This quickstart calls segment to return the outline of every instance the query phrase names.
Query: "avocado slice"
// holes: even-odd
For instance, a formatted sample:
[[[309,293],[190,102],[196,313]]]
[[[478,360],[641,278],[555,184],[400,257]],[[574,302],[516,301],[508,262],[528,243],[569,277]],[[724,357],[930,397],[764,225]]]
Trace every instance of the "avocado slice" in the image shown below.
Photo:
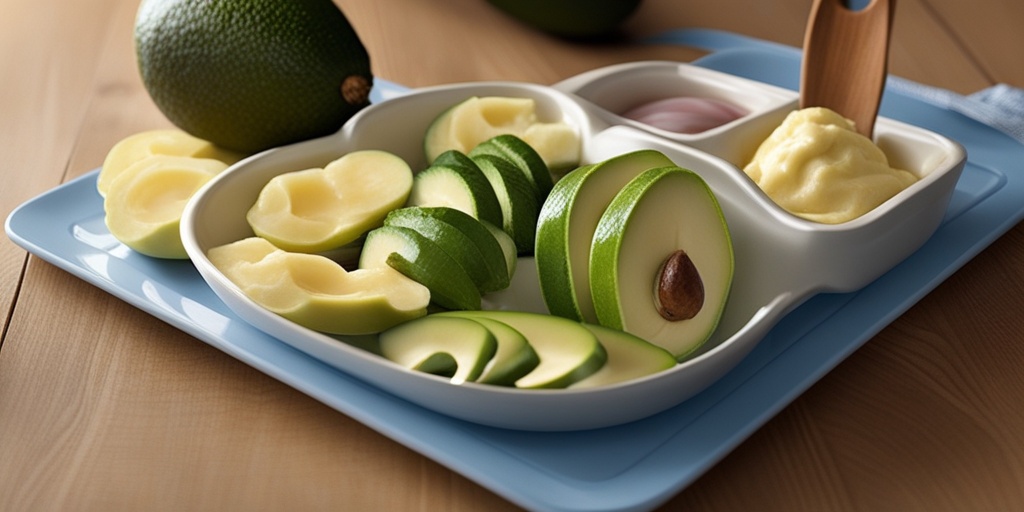
[[[448,309],[479,309],[481,304],[481,295],[476,285],[464,269],[435,242],[412,229],[399,226],[383,226],[368,233],[359,262],[359,269],[371,268],[390,267],[429,288],[432,303]]]
[[[623,186],[640,173],[653,167],[672,165],[672,160],[656,150],[639,150],[620,155],[592,165],[581,167],[569,173],[556,183],[540,211],[536,233],[535,256],[542,294],[549,310],[552,314],[579,321],[598,324],[590,288],[589,255],[591,242],[604,210]]]
[[[386,358],[410,369],[447,377],[454,385],[476,380],[494,356],[498,347],[498,342],[488,329],[480,323],[464,318],[449,316],[428,315],[390,328],[379,335],[380,352]]]
[[[533,254],[537,221],[540,206],[535,189],[520,170],[513,164],[502,158],[487,154],[481,154],[472,159],[490,182],[502,211],[502,221],[500,225],[504,231],[510,235],[514,241],[519,255]]]
[[[502,134],[491,138],[479,144],[468,153],[469,158],[473,158],[484,154],[488,154],[505,159],[519,168],[530,183],[537,197],[538,204],[542,204],[553,186],[553,181],[549,168],[540,155],[535,149],[518,136],[511,134]]]
[[[597,227],[590,253],[590,285],[596,314],[601,325],[629,332],[666,349],[678,359],[684,359],[702,345],[717,327],[728,298],[733,276],[734,258],[729,230],[716,198],[704,180],[692,171],[674,166],[648,169],[629,182],[608,206]]]
[[[603,367],[593,374],[569,386],[573,389],[589,388],[610,385],[635,379],[660,372],[673,367],[677,364],[675,357],[668,351],[636,336],[622,331],[591,324],[582,325],[595,334],[607,353],[607,361]]]
[[[496,385],[513,386],[515,382],[535,369],[540,362],[538,355],[526,338],[520,332],[503,322],[481,316],[468,317],[486,327],[498,342],[498,348],[493,358],[477,380],[479,383]]]
[[[450,207],[461,211],[475,218],[497,225],[502,225],[502,211],[495,192],[486,176],[469,157],[457,151],[453,150],[441,155],[436,162],[432,164],[415,176],[407,205],[412,206],[437,206]]]
[[[485,227],[492,235],[498,243],[505,257],[506,266],[510,281],[514,275],[518,265],[518,251],[512,238],[501,228],[486,221],[482,222]]]
[[[465,269],[482,293],[500,290],[509,286],[510,278],[504,252],[500,244],[490,230],[480,221],[456,209],[445,207],[407,207],[390,212],[385,220],[385,225],[408,227],[433,240]]]
[[[452,315],[467,318],[488,318],[506,324],[522,334],[537,353],[540,363],[529,373],[515,381],[515,386],[519,388],[537,389],[546,388],[564,388],[598,371],[604,364],[607,358],[607,354],[595,335],[580,323],[559,317],[544,314],[508,311],[476,310],[439,313],[437,315]]]

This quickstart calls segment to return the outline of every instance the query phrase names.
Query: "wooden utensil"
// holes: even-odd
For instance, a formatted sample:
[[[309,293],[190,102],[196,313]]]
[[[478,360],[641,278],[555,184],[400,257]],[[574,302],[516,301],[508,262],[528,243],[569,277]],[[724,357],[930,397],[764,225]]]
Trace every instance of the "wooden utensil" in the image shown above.
[[[829,108],[855,122],[857,131],[868,137],[872,136],[887,73],[888,49],[896,0],[873,0],[861,10],[852,10],[844,5],[842,0],[814,0],[805,34],[800,89],[800,108],[817,106]]]

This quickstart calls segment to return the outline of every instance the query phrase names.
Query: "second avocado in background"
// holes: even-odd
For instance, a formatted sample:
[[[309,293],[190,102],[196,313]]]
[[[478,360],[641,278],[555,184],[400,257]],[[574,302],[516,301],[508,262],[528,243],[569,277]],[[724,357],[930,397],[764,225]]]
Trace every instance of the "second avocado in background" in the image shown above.
[[[543,31],[562,37],[575,38],[592,38],[610,34],[640,6],[642,0],[488,0],[489,3],[525,23]]]

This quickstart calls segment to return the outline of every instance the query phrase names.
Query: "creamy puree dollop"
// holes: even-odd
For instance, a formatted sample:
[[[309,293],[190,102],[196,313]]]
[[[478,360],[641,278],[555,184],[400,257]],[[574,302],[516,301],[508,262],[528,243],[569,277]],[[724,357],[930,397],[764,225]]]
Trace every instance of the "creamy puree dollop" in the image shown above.
[[[829,109],[818,106],[793,111],[758,148],[752,160],[743,170],[771,198],[790,213],[820,223],[837,224],[857,218],[873,209],[916,181],[917,177],[908,171],[892,168],[882,150],[868,138],[856,132],[853,122]]]

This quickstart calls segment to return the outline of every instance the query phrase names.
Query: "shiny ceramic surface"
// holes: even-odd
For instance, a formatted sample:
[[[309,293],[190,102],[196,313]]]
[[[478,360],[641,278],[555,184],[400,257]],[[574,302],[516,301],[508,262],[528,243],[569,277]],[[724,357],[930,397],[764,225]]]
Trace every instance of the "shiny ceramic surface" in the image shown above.
[[[313,357],[405,399],[447,415],[482,424],[517,429],[552,431],[596,428],[630,422],[673,407],[706,388],[738,364],[785,314],[818,292],[849,292],[867,285],[919,248],[939,225],[966,159],[961,145],[932,132],[882,117],[876,126],[876,141],[894,165],[918,174],[919,181],[867,215],[842,225],[824,225],[803,220],[780,209],[737,167],[795,105],[796,95],[769,85],[679,63],[648,62],[600,69],[549,87],[528,84],[497,82],[459,84],[417,90],[365,109],[334,135],[264,152],[239,163],[207,184],[190,203],[181,222],[186,250],[205,281],[234,313],[259,329]],[[593,162],[642,147],[660,150],[680,165],[698,173],[708,182],[721,204],[735,244],[736,268],[733,287],[720,327],[698,355],[665,372],[614,386],[584,390],[522,390],[475,384],[453,385],[438,377],[410,371],[346,342],[298,326],[257,306],[208,262],[207,249],[252,235],[243,216],[265,183],[277,174],[322,165],[352,150],[373,148],[391,151],[406,159],[414,169],[423,168],[422,137],[428,124],[443,110],[472,95],[530,97],[537,100],[541,120],[563,120],[576,127],[582,138],[584,162]],[[693,136],[673,136],[623,120],[607,98],[696,88],[749,107],[750,114],[726,126]],[[523,259],[511,289],[486,298],[487,307],[544,311],[530,259]],[[652,75],[647,88],[634,85],[632,76]]]

